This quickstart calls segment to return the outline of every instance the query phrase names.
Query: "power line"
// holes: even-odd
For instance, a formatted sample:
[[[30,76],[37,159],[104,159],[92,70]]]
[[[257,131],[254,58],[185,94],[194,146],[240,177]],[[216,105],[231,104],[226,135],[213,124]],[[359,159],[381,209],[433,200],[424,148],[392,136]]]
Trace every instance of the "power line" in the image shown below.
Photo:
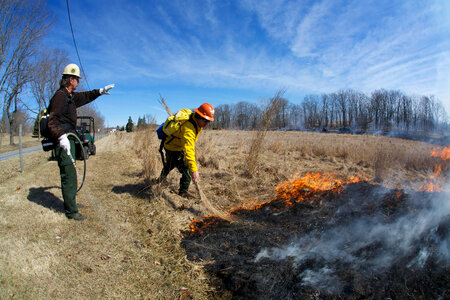
[[[90,90],[90,87],[88,83],[86,73],[85,75],[84,69],[82,65],[81,61],[77,47],[75,39],[72,25],[70,13],[68,0],[66,0],[68,16],[71,30],[73,40],[76,52],[80,66],[82,72],[85,79],[85,81],[88,87],[88,90]]]

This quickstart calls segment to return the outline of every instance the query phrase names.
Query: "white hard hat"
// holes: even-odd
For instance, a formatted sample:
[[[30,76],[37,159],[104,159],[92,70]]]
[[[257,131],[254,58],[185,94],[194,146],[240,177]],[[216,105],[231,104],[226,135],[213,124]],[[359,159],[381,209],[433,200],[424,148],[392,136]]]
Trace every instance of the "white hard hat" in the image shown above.
[[[75,76],[79,78],[81,78],[80,74],[80,70],[78,66],[75,64],[70,64],[65,67],[63,72],[62,75],[68,75]]]

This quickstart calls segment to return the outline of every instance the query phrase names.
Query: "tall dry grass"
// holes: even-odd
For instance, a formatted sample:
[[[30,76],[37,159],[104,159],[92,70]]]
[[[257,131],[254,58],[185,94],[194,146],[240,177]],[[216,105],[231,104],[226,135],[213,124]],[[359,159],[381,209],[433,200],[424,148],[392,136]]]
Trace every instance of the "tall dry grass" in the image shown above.
[[[146,183],[149,183],[157,177],[158,177],[161,171],[162,167],[162,162],[161,157],[159,153],[160,141],[157,137],[155,130],[156,130],[156,126],[148,126],[146,129],[136,132],[134,137],[133,148],[137,156],[141,158],[143,162],[142,165],[142,171],[143,177]]]
[[[342,178],[353,176],[358,176],[364,179],[391,182],[394,186],[406,181],[419,181],[425,177],[438,162],[429,153],[438,146],[425,143],[381,136],[357,135],[301,132],[278,132],[266,131],[263,143],[259,144],[257,172],[253,172],[253,177],[248,177],[248,156],[255,148],[253,144],[255,133],[247,131],[210,131],[206,130],[199,140],[199,156],[200,172],[206,172],[218,181],[211,188],[218,194],[233,198],[246,198],[245,194],[249,194],[248,190],[258,191],[258,187],[266,185],[272,187],[281,181],[291,178],[297,173],[316,172],[333,173]],[[265,194],[271,193],[266,189]]]
[[[170,108],[165,100],[162,95],[160,95],[160,99],[158,101],[168,114],[169,116],[173,115],[172,110],[171,112]]]
[[[262,115],[259,126],[251,143],[247,159],[246,158],[247,166],[247,176],[251,177],[255,174],[258,164],[260,154],[263,144],[266,133],[274,117],[277,116],[280,110],[282,100],[283,90],[279,90],[275,96],[271,98]]]

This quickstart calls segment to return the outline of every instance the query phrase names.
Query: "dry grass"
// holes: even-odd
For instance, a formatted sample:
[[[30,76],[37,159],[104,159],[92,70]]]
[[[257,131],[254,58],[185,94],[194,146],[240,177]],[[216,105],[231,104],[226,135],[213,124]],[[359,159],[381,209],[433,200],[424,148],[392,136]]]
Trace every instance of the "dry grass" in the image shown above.
[[[120,133],[106,137],[97,142],[97,155],[89,157],[86,182],[78,197],[78,202],[86,206],[80,211],[89,218],[83,223],[67,220],[60,210],[62,205],[58,169],[55,162],[47,161],[47,153],[37,152],[25,155],[25,172],[20,174],[11,159],[0,161],[0,251],[0,298],[67,299],[178,299],[188,293],[195,299],[229,299],[228,295],[215,292],[201,264],[187,260],[185,251],[180,245],[183,232],[194,218],[200,218],[206,213],[201,199],[184,199],[170,191],[178,189],[180,174],[175,170],[170,173],[166,186],[151,183],[159,174],[162,167],[159,157],[157,135],[151,130],[135,133]],[[347,179],[354,175],[371,180],[378,176],[391,185],[401,185],[409,181],[412,187],[422,182],[436,162],[429,154],[436,147],[430,144],[376,136],[359,136],[296,132],[267,132],[259,152],[258,170],[252,178],[246,177],[248,156],[254,132],[205,130],[196,144],[202,191],[217,209],[225,211],[248,202],[261,202],[273,199],[276,186],[283,181],[308,172],[319,172],[331,174],[338,178]],[[191,193],[195,194],[195,187],[191,186]]]
[[[247,160],[247,176],[252,177],[254,176],[256,171],[259,163],[259,157],[266,133],[269,126],[274,117],[277,116],[280,110],[282,98],[281,98],[285,91],[278,91],[274,97],[270,99],[268,104],[265,109],[262,115],[258,130],[255,133],[255,135],[251,143]]]
[[[161,141],[157,139],[156,128],[149,127],[146,129],[135,133],[135,137],[133,147],[138,157],[142,159],[143,163],[143,168],[142,172],[145,180],[148,183],[155,177],[159,174],[162,168],[162,162],[161,157],[158,151],[160,146]]]
[[[9,135],[4,135],[2,142],[0,146],[0,154],[1,154],[14,151],[19,150],[19,137],[17,136],[14,137],[14,144],[12,145],[9,144]],[[33,147],[38,146],[41,144],[39,139],[27,135],[22,137],[22,147],[25,148]]]

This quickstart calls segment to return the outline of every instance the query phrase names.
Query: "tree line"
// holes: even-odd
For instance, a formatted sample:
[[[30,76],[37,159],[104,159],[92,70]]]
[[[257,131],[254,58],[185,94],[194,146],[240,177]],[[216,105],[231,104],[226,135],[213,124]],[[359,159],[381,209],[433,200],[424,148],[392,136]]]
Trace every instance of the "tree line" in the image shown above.
[[[45,1],[37,0],[32,1],[26,0],[1,0],[0,5],[0,101],[1,108],[0,137],[0,144],[5,133],[9,133],[11,145],[15,142],[13,138],[17,133],[19,124],[23,124],[31,131],[35,120],[39,120],[43,112],[47,107],[52,96],[59,88],[59,82],[63,68],[69,63],[68,55],[66,51],[56,48],[46,48],[43,44],[43,39],[48,33],[54,22]],[[95,106],[89,104],[81,108],[80,115],[88,115],[94,117],[97,128],[104,128],[104,119]],[[81,81],[80,90],[86,89]],[[38,130],[33,131],[38,135]]]
[[[359,132],[381,132],[421,130],[427,131],[448,130],[448,116],[441,102],[433,96],[411,96],[397,90],[380,89],[373,91],[370,95],[354,90],[342,90],[332,93],[317,95],[312,94],[304,97],[299,104],[293,104],[283,97],[279,103],[279,111],[272,120],[269,128],[273,129],[302,130],[335,130]],[[237,102],[239,103],[218,105],[215,109],[215,122],[211,124],[217,129],[242,129],[249,130],[258,129],[264,104],[260,105],[247,102]]]

